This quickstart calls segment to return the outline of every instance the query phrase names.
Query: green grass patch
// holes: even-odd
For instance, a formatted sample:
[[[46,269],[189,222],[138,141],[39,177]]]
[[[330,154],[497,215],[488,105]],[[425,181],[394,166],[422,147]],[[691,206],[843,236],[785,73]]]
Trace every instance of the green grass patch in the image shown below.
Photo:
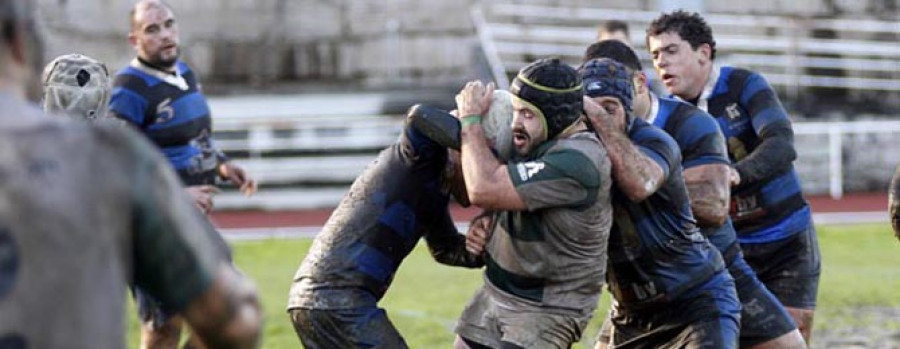
[[[867,321],[864,317],[854,316],[859,308],[886,307],[900,307],[900,298],[895,294],[900,287],[900,242],[893,238],[889,225],[820,226],[818,232],[823,261],[815,328],[839,328]],[[390,290],[380,304],[412,348],[450,348],[453,338],[452,327],[466,303],[483,281],[480,270],[473,270],[443,266],[432,260],[424,244],[420,244],[403,263]],[[272,240],[234,243],[235,259],[240,269],[255,280],[264,306],[266,319],[263,348],[296,348],[300,346],[284,310],[292,277],[311,244],[311,239],[296,240]],[[582,343],[591,344],[608,309],[609,294],[605,291],[598,311],[586,330]],[[129,347],[138,348],[138,325],[132,309],[129,313]],[[574,348],[587,348],[585,344]]]

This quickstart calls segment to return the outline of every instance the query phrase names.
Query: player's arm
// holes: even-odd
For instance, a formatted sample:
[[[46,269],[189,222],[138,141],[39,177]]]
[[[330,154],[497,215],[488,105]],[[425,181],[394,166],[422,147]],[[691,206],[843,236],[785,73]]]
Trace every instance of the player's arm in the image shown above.
[[[219,176],[224,180],[228,180],[237,185],[242,193],[247,196],[254,194],[257,190],[257,183],[242,167],[229,160],[222,163],[220,163],[217,168]]]
[[[729,165],[721,164],[709,164],[692,167],[684,170],[684,179],[690,198],[692,212],[700,227],[718,227],[725,223],[728,216],[730,193],[729,176],[731,171]]]
[[[513,210],[520,211],[528,209],[525,202],[518,194],[507,170],[507,166],[499,161],[492,153],[485,137],[480,121],[480,116],[486,114],[492,100],[494,87],[492,83],[486,87],[479,82],[469,82],[463,90],[456,96],[457,106],[461,124],[461,158],[463,173],[469,200],[473,204],[485,209],[494,210]]]
[[[728,216],[730,193],[730,178],[731,170],[723,136],[716,122],[712,117],[698,109],[694,109],[681,125],[677,132],[673,135],[679,145],[684,145],[682,153],[684,172],[684,180],[690,196],[692,212],[700,227],[717,227],[723,225]]]
[[[612,175],[618,188],[633,202],[640,202],[655,193],[662,185],[666,179],[668,166],[664,167],[660,164],[660,155],[648,148],[640,147],[633,143],[625,132],[624,120],[618,120],[590,98],[584,97],[584,104],[585,112],[593,128],[598,134],[606,148],[611,163]]]
[[[440,214],[435,223],[430,225],[424,236],[430,252],[433,258],[440,263],[453,266],[458,266],[472,268],[477,268],[484,265],[484,261],[481,254],[473,253],[467,250],[467,245],[466,236],[459,233],[448,211],[446,210]]]
[[[260,334],[262,317],[255,289],[252,283],[242,276],[230,264],[222,264],[219,269],[217,277],[206,291],[192,301],[182,313],[186,320],[208,348],[256,348]]]
[[[793,132],[790,120],[775,92],[761,75],[755,73],[750,75],[744,87],[740,102],[746,109],[750,116],[752,125],[760,140],[759,145],[749,154],[743,158],[737,158],[734,167],[739,176],[738,186],[743,186],[759,182],[789,168],[797,156],[793,142]]]
[[[136,163],[132,173],[134,183],[131,197],[134,259],[134,283],[160,301],[165,308],[184,314],[189,324],[210,348],[254,348],[259,338],[261,316],[256,294],[249,280],[237,274],[227,259],[227,249],[220,245],[221,239],[199,211],[194,208],[174,172],[154,147],[143,138],[123,131],[121,144],[134,146],[133,158]]]
[[[891,223],[896,237],[900,238],[900,165],[898,165],[892,178],[889,190],[889,211],[891,219]]]

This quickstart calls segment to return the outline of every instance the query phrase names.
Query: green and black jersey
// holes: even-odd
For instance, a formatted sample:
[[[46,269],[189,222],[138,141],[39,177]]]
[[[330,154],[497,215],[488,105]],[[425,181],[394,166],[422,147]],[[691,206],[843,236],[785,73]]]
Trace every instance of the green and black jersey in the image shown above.
[[[604,281],[607,261],[607,242],[612,216],[610,200],[610,164],[604,147],[592,132],[580,132],[569,137],[548,142],[536,149],[530,159],[508,163],[508,170],[517,191],[528,207],[527,211],[507,211],[496,214],[496,225],[487,247],[488,255],[486,277],[489,285],[507,295],[542,306],[584,311],[595,307]]]

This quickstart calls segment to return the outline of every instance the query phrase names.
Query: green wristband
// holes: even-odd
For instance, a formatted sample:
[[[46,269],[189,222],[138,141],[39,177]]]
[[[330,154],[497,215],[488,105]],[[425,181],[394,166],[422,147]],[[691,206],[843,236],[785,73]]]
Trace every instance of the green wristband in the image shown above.
[[[469,125],[476,124],[480,124],[482,120],[481,116],[476,114],[472,114],[461,118],[461,127],[465,127]]]

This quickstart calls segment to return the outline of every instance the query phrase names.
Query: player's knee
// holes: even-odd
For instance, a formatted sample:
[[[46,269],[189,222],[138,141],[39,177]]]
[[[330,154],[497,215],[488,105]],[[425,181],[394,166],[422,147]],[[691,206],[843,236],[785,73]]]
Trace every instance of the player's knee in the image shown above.
[[[806,343],[799,330],[795,329],[774,339],[746,348],[748,349],[806,349],[807,347]]]
[[[471,349],[461,337],[457,335],[455,338],[454,343],[454,349]]]
[[[796,323],[799,331],[802,336],[807,343],[810,341],[812,332],[814,315],[814,309],[804,309],[800,308],[786,307],[786,309]]]
[[[142,323],[142,343],[141,348],[151,349],[172,348],[176,348],[180,339],[181,331],[184,323],[180,317],[171,317],[161,323],[157,323],[152,320]]]

